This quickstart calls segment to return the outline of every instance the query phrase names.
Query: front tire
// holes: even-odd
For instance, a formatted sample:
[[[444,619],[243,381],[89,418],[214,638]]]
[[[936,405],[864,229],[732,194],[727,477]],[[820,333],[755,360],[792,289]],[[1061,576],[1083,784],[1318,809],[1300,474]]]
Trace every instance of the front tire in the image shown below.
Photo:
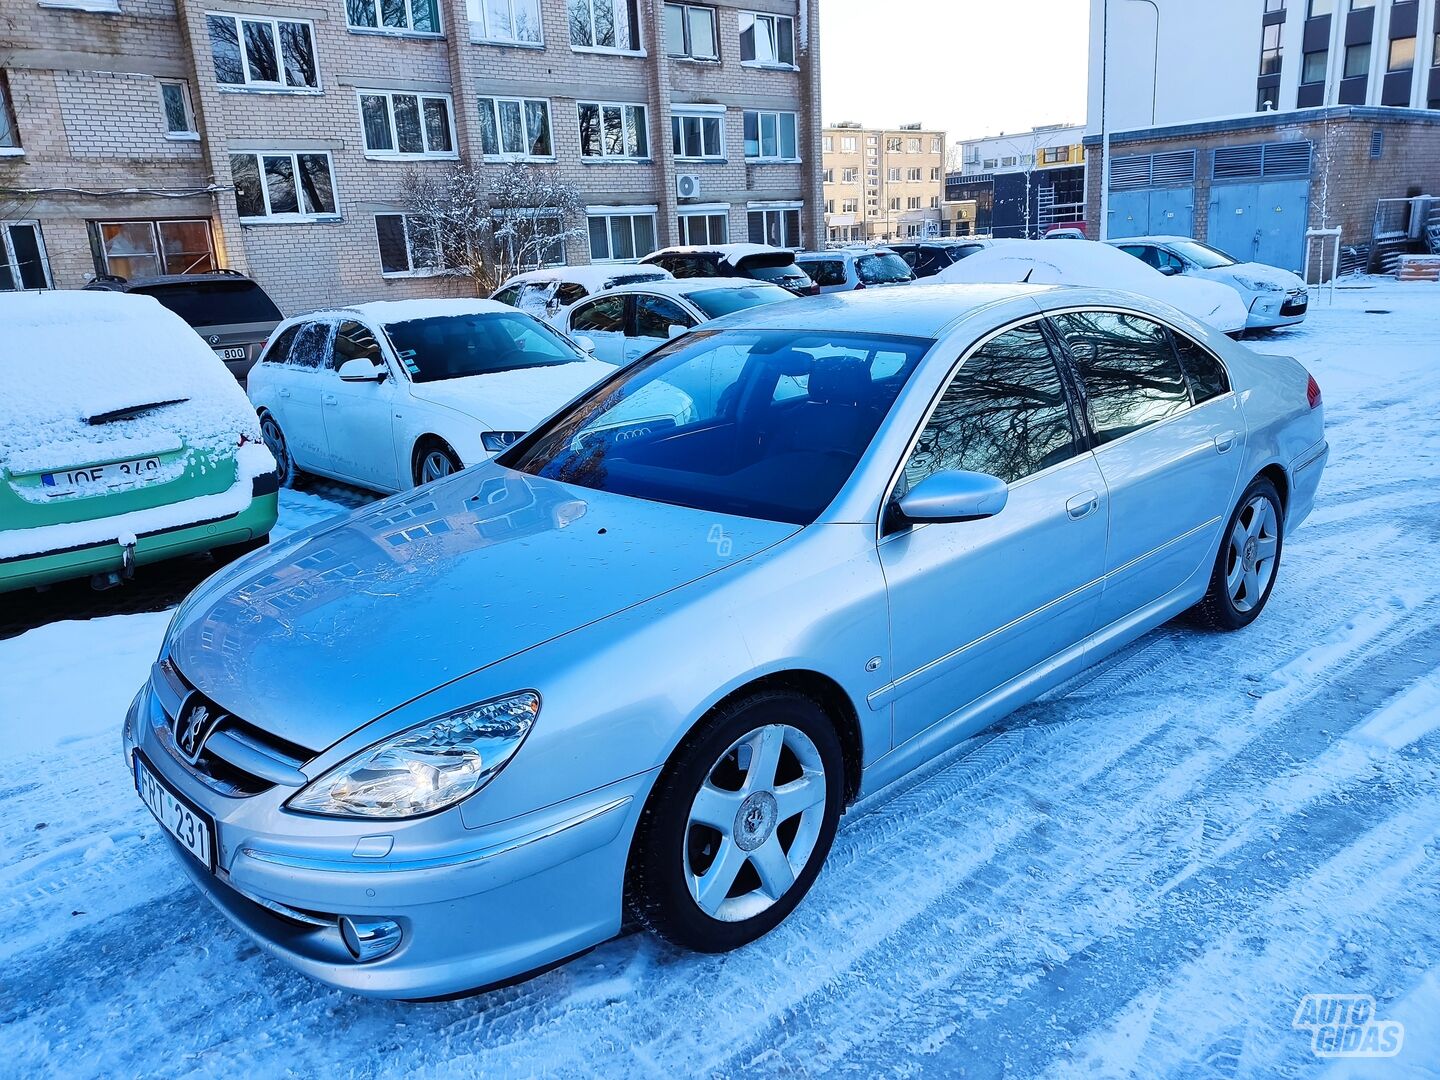
[[[420,444],[414,455],[413,476],[415,486],[439,480],[461,470],[463,466],[455,452],[445,443],[432,438]]]
[[[1267,603],[1277,577],[1283,545],[1284,508],[1275,485],[1262,475],[1252,482],[1241,497],[1222,537],[1220,547],[1205,598],[1193,610],[1200,623],[1216,630],[1233,631],[1249,625],[1257,618]]]
[[[845,772],[841,744],[834,725],[818,702],[799,693],[761,690],[716,710],[675,753],[648,800],[637,834],[626,882],[627,903],[640,924],[675,945],[702,952],[726,952],[762,937],[785,919],[810,889],[830,849],[842,810]]]

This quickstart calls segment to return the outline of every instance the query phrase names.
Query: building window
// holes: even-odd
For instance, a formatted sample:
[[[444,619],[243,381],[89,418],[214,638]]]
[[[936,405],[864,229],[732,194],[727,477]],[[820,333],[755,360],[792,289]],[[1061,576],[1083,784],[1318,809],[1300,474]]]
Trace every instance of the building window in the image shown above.
[[[899,182],[902,174],[902,170],[898,168],[890,168],[887,173],[887,182]]]
[[[626,211],[608,212],[591,212],[588,216],[591,261],[598,262],[635,261],[656,250],[656,219],[653,210],[647,213],[635,213]]]
[[[822,183],[834,183],[834,169],[825,169],[822,173]]]
[[[1285,10],[1285,0],[1265,0],[1264,11],[1266,14],[1280,12]]]
[[[791,112],[766,112],[744,111],[744,134],[745,158],[752,160],[776,160],[793,161],[798,160],[797,123],[796,114]]]
[[[764,14],[741,11],[738,16],[741,58],[741,62],[795,67],[794,33],[794,20],[788,16]]]
[[[922,180],[922,170],[919,168],[912,168],[907,170],[907,182],[918,182]]]
[[[22,153],[17,123],[12,107],[8,83],[5,73],[0,70],[0,155]]]
[[[898,211],[901,207],[901,197],[896,197],[889,198],[888,209],[892,211]]]
[[[1316,18],[1333,14],[1335,6],[1335,0],[1309,0],[1308,18]]]
[[[635,52],[640,51],[638,18],[635,0],[567,0],[571,47],[605,49]]]
[[[939,209],[941,200],[939,196],[931,196],[929,206],[933,209]]]
[[[672,139],[674,155],[677,159],[692,160],[724,160],[724,133],[723,114],[713,113],[695,113],[680,109],[672,114]]]
[[[540,45],[543,41],[543,30],[538,0],[485,0],[469,5],[469,16],[473,26],[477,27],[482,41],[501,44]]]
[[[1375,4],[1375,0],[1351,0],[1351,10],[1361,10],[1374,8]]]
[[[1281,33],[1283,28],[1281,24],[1276,23],[1264,25],[1262,33],[1262,49],[1260,61],[1260,76],[1280,73],[1282,60]]]
[[[853,184],[858,183],[858,168],[848,168],[843,170],[842,175],[843,182],[847,184]]]
[[[706,211],[704,212],[682,212],[678,217],[679,244],[684,245],[711,245],[728,243],[728,211]]]
[[[554,156],[548,100],[482,97],[478,99],[482,155],[488,158],[551,160]]]
[[[646,107],[642,104],[579,102],[578,109],[582,157],[590,158],[647,159],[649,155]]]
[[[921,140],[917,138],[910,138],[906,140],[906,153],[921,153]]]
[[[842,213],[851,214],[857,213],[859,208],[858,204],[858,200],[853,199],[842,201]]]
[[[209,273],[215,269],[210,220],[206,219],[156,220],[97,222],[94,227],[99,241],[100,272],[130,279],[167,275]]]
[[[558,213],[530,211],[513,212],[504,224],[509,230],[508,236],[502,243],[506,250],[506,261],[521,271],[564,265],[566,261],[565,228],[563,219]],[[501,223],[499,212],[494,215],[498,227]],[[442,250],[442,262],[446,256]]]
[[[1045,164],[1067,163],[1070,159],[1070,146],[1060,147],[1044,148],[1041,152],[1041,161]]]
[[[942,176],[942,169],[939,167],[932,167],[930,171],[930,180],[933,182],[937,182],[941,180]]]
[[[750,209],[747,214],[749,241],[756,244],[765,244],[776,247],[797,249],[801,247],[800,207],[796,205],[771,208]]]
[[[38,221],[0,221],[0,292],[51,288],[48,264]]]
[[[716,12],[713,8],[677,3],[664,3],[664,10],[666,48],[668,56],[701,60],[719,60]]]
[[[907,209],[916,210],[921,208],[921,198],[917,196],[907,197]]]
[[[1412,36],[1403,38],[1396,38],[1390,41],[1388,72],[1412,71],[1415,65],[1416,38]]]
[[[900,152],[903,144],[903,140],[899,138],[886,138],[886,152]]]
[[[172,80],[166,79],[159,82],[162,108],[165,119],[167,137],[178,139],[194,139],[198,137],[195,127],[187,83],[182,80]]]
[[[1371,51],[1371,42],[1367,42],[1348,46],[1345,51],[1344,74],[1345,79],[1364,77],[1368,75],[1369,71]]]
[[[841,138],[841,151],[848,154],[856,152],[857,146],[855,137],[851,136],[847,136]]]
[[[456,157],[451,102],[447,95],[426,95],[381,91],[360,90],[359,94],[364,150],[368,157],[401,158]]]
[[[248,16],[211,14],[206,16],[217,82],[223,86],[271,90],[313,90],[319,87],[313,31],[310,22],[261,18]]]
[[[982,166],[982,170],[989,171],[995,169],[998,163],[996,159],[984,159]]]
[[[376,214],[375,221],[382,276],[427,276],[441,272],[442,268],[439,248],[430,232],[413,216],[396,213],[392,214]]]
[[[828,135],[823,137],[823,152],[828,153],[833,152],[834,148],[834,141],[833,137]]]
[[[1307,85],[1325,83],[1328,58],[1328,50],[1318,50],[1305,53],[1303,57],[1301,83]]]
[[[330,157],[327,152],[269,153],[230,154],[230,164],[234,182],[237,211],[242,222],[262,220],[305,221],[338,216]]]
[[[440,32],[440,25],[437,0],[345,0],[347,26],[353,29],[398,33],[432,34]],[[489,6],[505,7],[505,0],[498,0],[498,5],[492,2]],[[530,0],[531,7],[539,0]],[[516,0],[518,6],[524,0]]]

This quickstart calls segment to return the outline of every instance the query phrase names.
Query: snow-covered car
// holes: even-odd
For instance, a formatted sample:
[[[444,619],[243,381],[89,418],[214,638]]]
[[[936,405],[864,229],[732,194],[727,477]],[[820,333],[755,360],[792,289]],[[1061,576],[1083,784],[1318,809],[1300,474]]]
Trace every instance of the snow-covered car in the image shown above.
[[[1248,310],[1247,326],[1252,329],[1271,329],[1302,323],[1308,310],[1309,290],[1304,280],[1295,273],[1266,264],[1240,261],[1221,251],[1191,238],[1175,236],[1146,236],[1111,240],[1111,244],[1166,276],[1186,275],[1215,281],[1236,290]]]
[[[1168,277],[1106,243],[1084,240],[1036,240],[1002,239],[991,241],[985,249],[940,272],[932,281],[945,284],[1020,283],[1077,286],[1114,289],[1147,297],[1172,306],[1225,333],[1237,336],[1245,331],[1249,315],[1236,292],[1225,285],[1193,277]]]
[[[288,483],[297,470],[324,475],[378,491],[393,492],[436,479],[493,456],[550,413],[614,369],[591,358],[544,321],[492,300],[418,300],[370,303],[295,317],[282,324],[248,378],[248,394],[258,414],[265,442],[277,460],[282,483]]]
[[[930,278],[952,265],[987,248],[993,241],[983,237],[945,238],[931,240],[898,242],[886,245],[911,267],[918,279]]]
[[[587,296],[623,284],[671,279],[669,272],[658,266],[616,265],[589,265],[572,267],[568,266],[528,271],[512,276],[492,295],[492,299],[557,325],[565,309]]]
[[[887,248],[835,249],[824,252],[803,252],[796,255],[796,262],[815,282],[823,293],[878,287],[890,287],[910,284],[917,278],[909,266],[898,254]]]
[[[783,288],[764,282],[739,278],[694,278],[624,285],[590,297],[572,306],[563,316],[562,328],[575,340],[590,347],[595,358],[617,366],[629,363],[694,326],[746,309],[794,299],[792,294]]]
[[[124,723],[124,750],[140,795],[170,835],[173,857],[211,902],[270,955],[323,982],[375,997],[435,997],[501,983],[573,957],[637,924],[682,947],[717,953],[746,945],[783,923],[820,875],[842,813],[1187,609],[1213,628],[1236,631],[1258,618],[1274,592],[1286,538],[1311,512],[1328,453],[1319,388],[1298,361],[1253,352],[1167,305],[1110,291],[1009,286],[865,290],[749,309],[678,338],[580,396],[495,460],[285,540],[203,584],[177,612]],[[680,427],[629,421],[626,411],[652,387],[710,380],[710,402]],[[223,980],[237,950],[215,950],[207,979]],[[839,919],[848,900],[843,884],[830,892]]]
[[[223,560],[265,543],[277,516],[276,464],[262,442],[257,418],[223,362],[184,321],[150,297],[109,292],[49,291],[0,294],[0,587],[1,591],[87,576],[100,588],[132,576],[136,566],[180,555],[211,551]]]
[[[644,257],[640,265],[662,266],[678,279],[706,277],[731,277],[748,278],[781,286],[797,296],[817,295],[820,289],[797,264],[793,250],[751,243],[733,243],[708,246],[679,246],[662,249]]]

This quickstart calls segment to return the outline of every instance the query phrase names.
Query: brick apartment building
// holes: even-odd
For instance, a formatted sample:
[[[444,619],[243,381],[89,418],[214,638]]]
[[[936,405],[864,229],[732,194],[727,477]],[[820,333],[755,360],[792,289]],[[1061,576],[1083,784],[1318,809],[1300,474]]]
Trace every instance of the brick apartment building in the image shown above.
[[[711,0],[707,4],[630,0],[7,0],[0,47],[0,288],[77,287],[99,272],[134,276],[229,267],[255,276],[288,314],[335,303],[447,294],[467,286],[439,277],[409,240],[400,194],[409,169],[443,170],[460,158],[496,165],[517,159],[555,170],[581,192],[587,218],[553,256],[570,264],[632,260],[669,243],[757,240],[797,248],[822,237],[817,0]]]
[[[866,129],[855,123],[839,123],[823,129],[823,192],[828,240],[836,243],[883,241],[939,235],[940,207],[944,191],[946,137],[943,131],[923,129],[918,123],[890,129]]]

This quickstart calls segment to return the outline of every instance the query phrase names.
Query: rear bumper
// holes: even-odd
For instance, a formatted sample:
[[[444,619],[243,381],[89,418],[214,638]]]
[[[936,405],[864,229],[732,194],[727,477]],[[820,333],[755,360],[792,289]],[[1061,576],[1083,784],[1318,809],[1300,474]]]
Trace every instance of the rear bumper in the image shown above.
[[[1291,490],[1287,513],[1286,532],[1293,530],[1307,518],[1314,508],[1317,493],[1329,453],[1328,442],[1323,440],[1295,459],[1290,468]]]
[[[234,515],[154,532],[137,536],[133,554],[135,565],[148,564],[183,555],[197,553],[266,536],[272,529],[278,517],[278,496],[272,473],[254,479],[252,498],[247,508]],[[117,541],[0,560],[0,592],[8,591],[120,570],[125,566],[125,550]]]

